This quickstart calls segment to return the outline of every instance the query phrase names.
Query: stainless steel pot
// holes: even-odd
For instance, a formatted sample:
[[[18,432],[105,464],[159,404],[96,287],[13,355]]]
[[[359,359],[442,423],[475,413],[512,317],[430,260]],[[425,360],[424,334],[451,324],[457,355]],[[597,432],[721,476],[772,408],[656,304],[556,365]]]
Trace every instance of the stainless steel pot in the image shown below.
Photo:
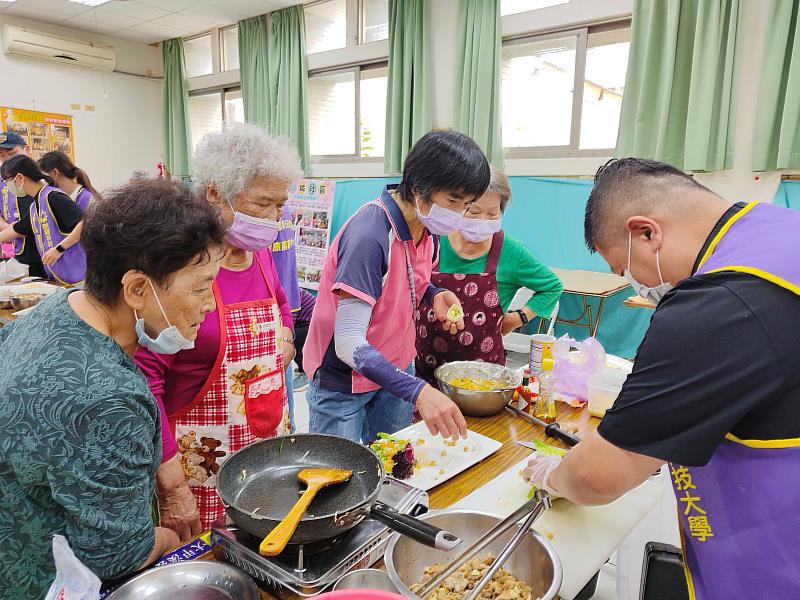
[[[203,560],[176,563],[151,569],[136,576],[109,595],[107,600],[140,600],[144,598],[148,600],[260,600],[258,590],[253,580],[235,567],[218,562]]]
[[[551,545],[537,532],[531,531],[504,566],[509,572],[532,587],[534,598],[538,597],[544,600],[552,600],[556,598],[561,587],[563,575],[560,560]],[[387,573],[400,594],[408,598],[419,599],[409,588],[419,581],[425,568],[435,563],[446,564],[459,555],[460,549],[443,552],[422,546],[409,539],[395,535],[389,541],[384,558]],[[470,510],[448,509],[425,514],[417,517],[449,531],[462,538],[466,547],[479,538],[502,519],[496,515]],[[515,532],[514,528],[498,538],[486,551],[497,555]]]
[[[477,361],[456,361],[442,365],[435,370],[434,375],[442,392],[453,400],[464,415],[478,417],[490,416],[499,413],[512,398],[515,390],[521,382],[522,376],[512,370],[501,365]],[[502,386],[494,390],[469,390],[453,386],[449,382],[457,378],[486,379],[502,381]]]

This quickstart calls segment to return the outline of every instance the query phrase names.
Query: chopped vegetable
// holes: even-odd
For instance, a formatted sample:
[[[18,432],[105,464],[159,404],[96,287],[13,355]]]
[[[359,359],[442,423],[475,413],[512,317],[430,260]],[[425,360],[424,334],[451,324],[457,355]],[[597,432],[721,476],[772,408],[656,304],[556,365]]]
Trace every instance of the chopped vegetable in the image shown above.
[[[413,446],[408,442],[410,440],[400,439],[388,434],[382,432],[378,434],[378,438],[370,447],[378,456],[382,462],[386,472],[397,479],[407,479],[413,475],[414,470],[416,463]]]
[[[563,457],[566,453],[566,450],[547,445],[542,442],[536,439],[533,443],[534,443],[537,451],[543,454],[555,455]]]
[[[465,377],[451,379],[448,383],[454,387],[461,389],[475,391],[489,391],[509,388],[510,386],[502,381],[495,379],[485,379]]]

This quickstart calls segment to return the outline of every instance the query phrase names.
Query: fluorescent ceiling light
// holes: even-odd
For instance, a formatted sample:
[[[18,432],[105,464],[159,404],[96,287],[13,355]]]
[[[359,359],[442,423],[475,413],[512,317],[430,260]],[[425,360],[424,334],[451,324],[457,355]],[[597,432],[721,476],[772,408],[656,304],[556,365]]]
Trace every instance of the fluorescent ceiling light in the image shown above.
[[[95,7],[93,6],[98,6],[110,1],[111,0],[69,0],[69,1],[85,5]]]

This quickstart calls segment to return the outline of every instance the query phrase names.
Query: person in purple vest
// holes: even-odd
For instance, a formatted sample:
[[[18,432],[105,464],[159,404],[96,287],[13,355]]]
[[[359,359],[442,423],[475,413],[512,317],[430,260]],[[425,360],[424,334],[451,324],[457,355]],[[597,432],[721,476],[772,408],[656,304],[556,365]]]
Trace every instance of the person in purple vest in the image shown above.
[[[599,426],[563,458],[537,454],[525,472],[534,485],[578,504],[594,505],[610,503],[646,480],[665,463],[676,495],[690,598],[701,600],[724,598],[797,598],[800,593],[800,508],[800,354],[797,339],[800,323],[800,211],[757,202],[733,205],[672,166],[649,160],[627,158],[609,162],[599,170],[585,210],[585,237],[590,250],[600,253],[615,273],[625,276],[639,294],[658,305],[629,375],[616,401]]]
[[[4,161],[0,168],[0,176],[9,190],[16,196],[29,196],[34,199],[27,215],[23,215],[13,226],[0,232],[0,243],[31,235],[35,237],[37,248],[49,277],[64,285],[80,284],[85,279],[86,265],[86,255],[80,244],[80,238],[83,226],[83,211],[67,194],[55,187],[52,180],[42,172],[32,159],[23,154]]]
[[[57,187],[69,195],[78,205],[85,212],[93,202],[102,200],[100,193],[93,187],[89,178],[85,171],[77,167],[63,151],[52,151],[47,153],[39,159],[38,163],[41,170],[52,178]]]
[[[33,199],[28,196],[17,197],[9,191],[5,184],[0,181],[0,231],[10,227],[28,213]],[[34,236],[30,235],[12,240],[13,254],[17,261],[29,267],[28,276],[46,278],[47,274],[41,261]],[[27,144],[24,138],[11,130],[0,133],[0,164],[14,156],[27,154]]]

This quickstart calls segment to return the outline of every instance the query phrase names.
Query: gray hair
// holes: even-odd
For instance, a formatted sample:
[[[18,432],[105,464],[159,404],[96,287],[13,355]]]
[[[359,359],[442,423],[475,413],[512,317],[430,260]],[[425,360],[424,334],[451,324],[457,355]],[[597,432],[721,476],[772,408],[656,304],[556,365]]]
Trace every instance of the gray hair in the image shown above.
[[[511,199],[512,194],[508,177],[503,171],[492,166],[490,166],[490,182],[486,192],[492,192],[498,194],[500,201],[500,207],[501,213],[504,213],[507,206]]]
[[[130,180],[136,181],[140,181],[149,179],[150,175],[146,171],[140,170],[136,170],[131,173]]]
[[[255,177],[280,178],[290,182],[301,177],[303,173],[297,151],[286,138],[269,135],[256,125],[239,123],[226,127],[223,131],[208,133],[199,142],[192,161],[193,179],[201,190],[213,184],[224,200],[232,203],[236,195],[242,193],[250,184]]]

